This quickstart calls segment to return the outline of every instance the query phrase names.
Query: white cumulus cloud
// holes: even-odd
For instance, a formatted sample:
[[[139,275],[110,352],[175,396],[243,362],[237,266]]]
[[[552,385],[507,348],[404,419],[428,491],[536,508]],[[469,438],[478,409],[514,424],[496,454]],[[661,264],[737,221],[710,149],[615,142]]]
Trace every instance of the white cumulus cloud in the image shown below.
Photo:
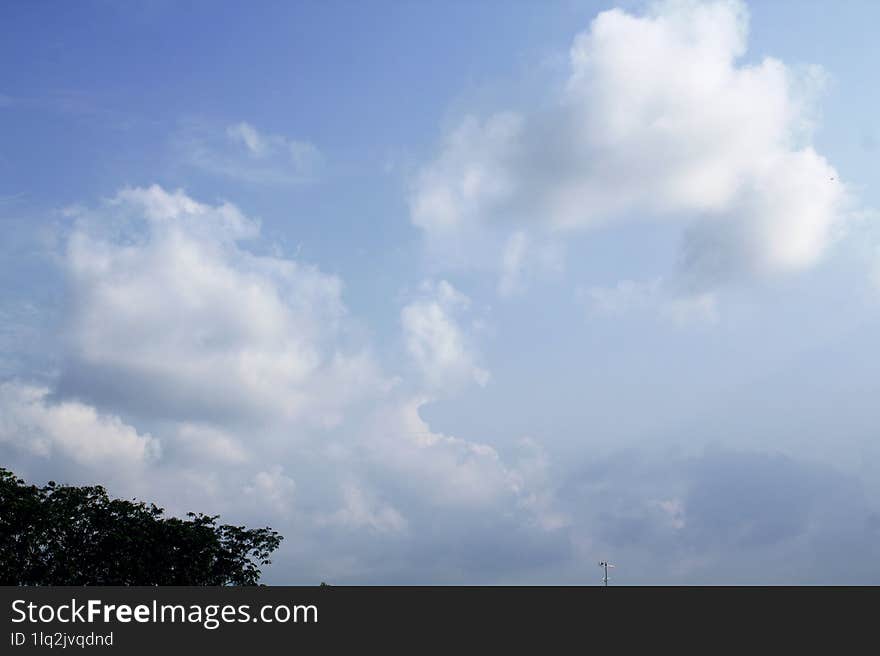
[[[130,412],[147,414],[155,419],[175,419],[200,422],[245,420],[251,422],[298,420],[323,425],[337,423],[341,407],[370,386],[382,387],[368,351],[342,352],[336,345],[345,311],[340,280],[294,260],[253,253],[245,247],[246,241],[259,235],[259,225],[230,204],[211,206],[193,200],[180,191],[174,193],[155,187],[124,190],[98,211],[78,211],[62,258],[73,298],[69,329],[70,365],[62,375],[62,388],[112,402]]]
[[[445,280],[438,283],[425,282],[421,290],[421,297],[405,306],[401,312],[401,321],[403,328],[406,348],[430,388],[440,390],[457,387],[467,382],[475,382],[483,387],[488,382],[489,372],[478,365],[478,356],[469,336],[459,323],[458,315],[469,307],[471,301]]]
[[[156,459],[160,453],[160,442],[148,433],[140,433],[117,416],[100,412],[90,405],[75,401],[52,401],[49,388],[13,382],[0,383],[0,443],[10,444],[18,449],[33,455],[48,458],[57,455],[83,465],[126,468],[144,464]]]
[[[640,16],[616,8],[599,14],[570,47],[568,80],[539,111],[502,111],[484,118],[469,116],[447,136],[437,158],[423,167],[414,182],[410,200],[411,222],[423,229],[431,246],[460,252],[472,243],[478,251],[467,251],[472,258],[489,261],[501,271],[500,292],[510,291],[524,260],[524,230],[557,239],[570,231],[592,229],[636,218],[680,223],[683,236],[683,267],[698,285],[710,286],[720,279],[795,271],[813,265],[834,238],[843,215],[846,190],[833,167],[810,145],[811,103],[823,77],[817,68],[795,71],[773,57],[746,62],[748,18],[744,4],[735,0],[695,1],[675,0],[657,3]]]

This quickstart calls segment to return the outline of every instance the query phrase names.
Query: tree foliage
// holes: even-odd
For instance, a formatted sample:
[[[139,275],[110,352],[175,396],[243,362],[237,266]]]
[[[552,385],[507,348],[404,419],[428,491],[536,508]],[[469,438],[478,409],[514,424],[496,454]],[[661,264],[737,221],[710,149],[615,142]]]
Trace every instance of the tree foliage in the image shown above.
[[[270,564],[270,556],[284,538],[270,528],[247,529],[243,526],[217,525],[218,517],[188,512],[186,519],[165,516],[162,508],[136,500],[110,499],[102,486],[61,486],[51,481],[43,487],[28,484],[0,466],[0,585],[257,585],[261,574],[261,567]]]

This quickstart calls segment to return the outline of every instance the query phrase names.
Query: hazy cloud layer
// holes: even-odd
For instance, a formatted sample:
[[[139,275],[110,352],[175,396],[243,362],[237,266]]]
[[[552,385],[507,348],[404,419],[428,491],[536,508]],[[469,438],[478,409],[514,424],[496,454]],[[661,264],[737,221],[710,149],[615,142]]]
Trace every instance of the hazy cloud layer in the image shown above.
[[[574,540],[588,545],[593,553],[615,553],[621,565],[617,580],[663,583],[717,583],[719,570],[726,572],[727,580],[743,584],[840,582],[855,584],[878,580],[880,571],[874,563],[880,516],[857,480],[827,465],[771,452],[709,448],[697,453],[650,451],[621,451],[597,458],[572,473],[562,493],[582,534]],[[848,553],[844,564],[835,553]]]
[[[673,288],[660,277],[646,282],[622,280],[610,287],[595,286],[585,289],[578,289],[576,295],[583,302],[592,316],[615,318],[632,313],[649,313],[677,325],[704,324],[712,324],[719,320],[716,295],[711,292],[702,292],[682,294],[680,289]]]

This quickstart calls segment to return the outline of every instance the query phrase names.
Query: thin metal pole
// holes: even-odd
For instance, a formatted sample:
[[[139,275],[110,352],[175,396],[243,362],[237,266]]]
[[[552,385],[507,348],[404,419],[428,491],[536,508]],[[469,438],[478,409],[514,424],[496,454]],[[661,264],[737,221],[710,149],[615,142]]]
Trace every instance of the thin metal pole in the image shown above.
[[[605,587],[608,587],[608,567],[615,567],[606,560],[597,563],[604,568],[604,572],[603,583]]]

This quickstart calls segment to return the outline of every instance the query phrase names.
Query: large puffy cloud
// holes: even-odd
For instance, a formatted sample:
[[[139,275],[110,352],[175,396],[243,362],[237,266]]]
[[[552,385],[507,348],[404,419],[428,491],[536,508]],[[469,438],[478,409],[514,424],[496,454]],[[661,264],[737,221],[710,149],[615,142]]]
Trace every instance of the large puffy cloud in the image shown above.
[[[797,73],[772,57],[753,63],[744,61],[748,33],[746,8],[736,0],[701,3],[684,0],[654,4],[646,14],[637,16],[618,9],[603,12],[575,40],[570,52],[568,81],[544,109],[531,112],[502,111],[486,118],[468,117],[446,137],[441,153],[417,175],[410,200],[412,222],[424,230],[431,246],[453,252],[475,243],[475,251],[501,270],[501,291],[510,288],[510,270],[522,267],[526,238],[547,240],[569,232],[636,218],[674,221],[682,224],[684,237],[682,262],[692,284],[706,286],[732,276],[763,275],[799,270],[816,262],[835,235],[845,200],[845,189],[831,165],[810,146],[810,101],[822,78],[816,68]]]
[[[198,203],[179,191],[172,193],[155,187],[124,190],[97,212],[78,211],[63,259],[73,299],[69,336],[69,362],[61,381],[61,390],[108,402],[131,413],[149,414],[152,419],[273,421],[299,419],[320,424],[338,423],[341,407],[363,391],[382,385],[368,351],[344,353],[335,346],[344,314],[339,280],[305,264],[247,250],[242,243],[258,236],[259,226],[230,204],[215,206]]]

